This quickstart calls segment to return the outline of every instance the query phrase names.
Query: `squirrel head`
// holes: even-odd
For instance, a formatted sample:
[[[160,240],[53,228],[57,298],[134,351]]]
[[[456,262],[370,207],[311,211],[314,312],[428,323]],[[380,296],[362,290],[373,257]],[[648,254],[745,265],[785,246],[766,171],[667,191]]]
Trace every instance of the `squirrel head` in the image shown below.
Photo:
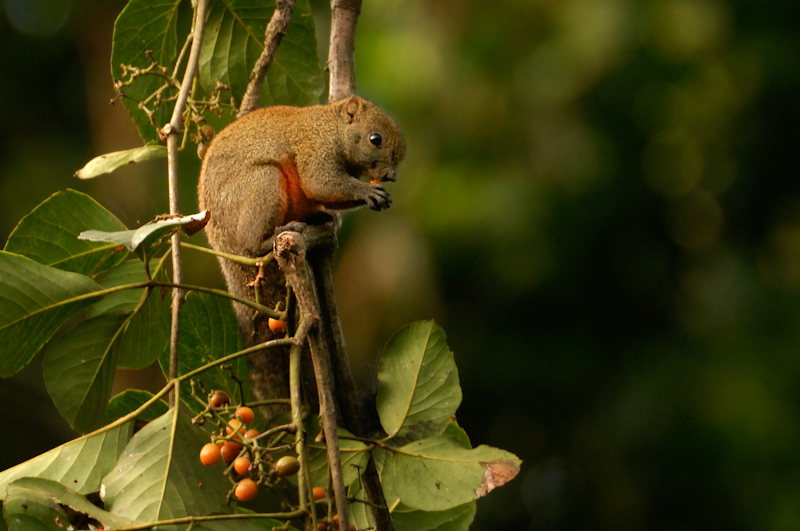
[[[350,97],[335,103],[343,126],[345,159],[348,165],[348,171],[351,175],[384,181],[396,181],[396,167],[405,155],[405,142],[401,131],[395,120],[379,107],[368,101],[358,97]]]

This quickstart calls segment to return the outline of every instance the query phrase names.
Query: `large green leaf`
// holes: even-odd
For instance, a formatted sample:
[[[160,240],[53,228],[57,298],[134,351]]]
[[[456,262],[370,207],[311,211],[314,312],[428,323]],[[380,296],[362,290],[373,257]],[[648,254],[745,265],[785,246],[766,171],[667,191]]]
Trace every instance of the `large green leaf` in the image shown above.
[[[118,351],[116,344],[127,315],[116,313],[102,315],[81,322],[52,342],[45,351],[43,366],[43,374],[46,387],[60,413],[74,428],[83,433],[88,432],[101,426],[110,397],[116,366]]]
[[[187,417],[171,409],[166,414],[148,424],[131,439],[113,470],[103,479],[101,492],[107,510],[124,517],[145,522],[192,515],[205,515],[213,513],[230,513],[230,508],[226,506],[225,499],[229,484],[222,474],[222,463],[212,467],[202,466],[197,456],[201,447],[209,441],[207,432],[193,425]]]
[[[100,289],[100,285],[89,277],[45,266],[22,256],[0,250],[0,344],[4,350],[0,360],[0,376],[7,377],[22,369],[44,345],[69,316],[94,302],[94,298],[87,295]]]
[[[7,486],[16,479],[24,477],[40,477],[54,480],[82,494],[99,491],[101,480],[112,468],[131,437],[133,422],[128,422],[114,428],[73,440],[36,457],[0,473],[0,498],[5,496]]]
[[[444,511],[422,511],[410,508],[400,503],[388,502],[392,509],[391,516],[396,531],[467,531],[474,518],[477,503],[473,501]],[[374,519],[370,507],[364,503],[352,503],[348,505],[349,521],[359,529],[367,529],[375,527]],[[366,497],[365,493],[361,490],[360,483],[357,481],[349,487],[348,496],[360,500]]]
[[[7,521],[12,522],[17,519],[21,520],[32,517],[36,520],[33,524],[37,525],[41,523],[56,531],[63,531],[68,527],[62,507],[68,507],[75,513],[85,515],[98,522],[106,528],[127,527],[138,523],[115,515],[96,506],[83,496],[59,483],[47,479],[30,477],[18,479],[8,487],[8,494],[4,502],[4,511]],[[11,529],[32,529],[26,526],[17,528],[11,523]],[[50,527],[54,522],[57,527]]]
[[[68,516],[56,499],[45,491],[25,485],[10,484],[7,490],[7,495],[4,500],[3,507],[3,515],[11,531],[64,531],[70,524]]]
[[[9,237],[4,250],[25,256],[48,266],[85,275],[93,276],[117,264],[125,258],[127,252],[119,252],[119,245],[115,244],[82,241],[77,238],[81,232],[92,229],[111,231],[125,230],[125,226],[112,214],[86,194],[72,190],[65,190],[52,195],[21,220]]]
[[[108,405],[104,422],[110,423],[136,410],[155,396],[151,392],[135,389],[128,389],[112,398]],[[148,421],[152,421],[166,413],[168,409],[168,405],[162,400],[158,400],[137,417],[137,420]]]
[[[88,308],[87,313],[89,317],[95,317],[104,313],[119,311],[129,312],[139,308],[137,313],[126,326],[124,333],[117,340],[119,355],[116,367],[128,369],[140,369],[153,363],[169,342],[170,320],[170,290],[153,289],[147,294],[145,288],[124,290],[110,294]],[[111,270],[97,280],[105,288],[110,288],[139,283],[146,280],[144,265],[138,260],[130,260]],[[156,273],[156,263],[151,260],[150,265],[152,277],[166,281],[166,272]],[[140,308],[139,303],[145,295],[149,296]]]
[[[384,462],[381,477],[387,500],[399,498],[408,507],[425,511],[445,511],[472,501],[513,478],[518,473],[521,460],[509,452],[483,445],[467,450],[458,440],[442,435],[411,443],[400,448]]]
[[[180,322],[178,376],[243,349],[241,334],[230,302],[223,298],[201,293],[189,293],[184,304]],[[214,389],[225,391],[236,403],[240,397],[238,385],[231,379],[230,372],[216,367],[197,376],[195,380],[201,382],[207,391]],[[242,383],[245,398],[249,398],[250,386],[250,368],[245,357],[227,363]],[[158,359],[166,378],[168,374],[169,360],[168,353],[165,348]],[[198,413],[203,410],[202,405],[190,399],[187,403],[191,409]]]
[[[389,341],[385,349],[378,377],[380,382],[377,400],[378,413],[384,430],[399,443],[415,440],[440,434],[446,427],[449,420],[460,404],[462,397],[457,370],[453,357],[446,343],[444,331],[432,321],[413,323],[397,332]]]
[[[476,503],[474,501],[442,511],[431,512],[409,509],[401,504],[392,512],[392,518],[396,531],[467,531],[474,518],[476,510]]]
[[[104,273],[95,280],[105,289],[140,283],[147,280],[143,263],[139,260],[133,259],[124,262],[118,266]],[[116,292],[106,296],[99,301],[91,305],[87,310],[88,317],[95,317],[104,313],[123,311],[134,311],[146,288],[139,289],[129,289]],[[151,270],[156,266],[151,262]]]
[[[151,364],[169,343],[170,314],[168,301],[163,300],[160,289],[132,289],[140,298],[147,297],[133,312],[129,311],[104,312],[105,299],[89,307],[92,317],[79,323],[51,343],[45,351],[43,374],[46,386],[61,414],[78,430],[85,433],[102,425],[116,368],[141,368]],[[137,261],[131,261],[105,274],[102,280],[104,287],[112,287],[127,280],[137,282],[145,279],[143,265]],[[128,308],[132,301],[117,296],[108,309]],[[135,266],[136,275],[130,272],[131,266]]]
[[[119,351],[118,368],[131,369],[141,369],[154,363],[169,344],[171,317],[171,290],[157,288],[150,291],[147,301],[129,323],[122,336],[119,343]]]
[[[89,179],[112,172],[120,167],[130,164],[157,158],[163,158],[167,156],[167,151],[165,146],[143,146],[137,148],[121,151],[112,152],[96,157],[90,161],[82,168],[75,173],[75,177],[82,179]]]
[[[123,75],[122,64],[146,69],[153,61],[168,68],[168,74],[172,72],[174,60],[177,54],[177,27],[178,13],[181,0],[130,0],[117,19],[114,28],[111,57],[111,72],[114,80],[120,80]],[[164,82],[164,78],[154,75],[141,75],[129,86],[125,86],[120,89],[125,95],[121,101],[130,113],[139,130],[139,134],[146,144],[158,141],[157,127],[161,127],[169,121],[172,111],[172,104],[163,104],[153,109],[154,113],[153,117],[156,127],[152,125],[145,111],[139,108],[139,103],[151,96]],[[174,95],[175,90],[166,90],[164,97]],[[146,55],[147,51],[152,52],[151,58]]]
[[[239,103],[244,95],[251,71],[264,46],[265,29],[274,11],[275,0],[211,0],[200,58],[200,80],[206,91],[211,93],[218,80],[230,86],[233,95]],[[299,0],[295,5],[291,22],[268,71],[263,90],[262,101],[265,105],[283,104],[302,105],[317,104],[324,89],[324,78],[320,67],[313,19],[311,15],[308,0]]]

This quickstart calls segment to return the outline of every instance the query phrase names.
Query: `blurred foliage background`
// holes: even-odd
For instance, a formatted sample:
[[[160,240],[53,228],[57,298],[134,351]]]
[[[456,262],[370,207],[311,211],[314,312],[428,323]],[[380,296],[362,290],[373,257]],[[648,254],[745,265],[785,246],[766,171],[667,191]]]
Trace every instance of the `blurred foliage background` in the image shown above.
[[[392,332],[413,319],[434,318],[446,329],[465,392],[458,418],[476,444],[485,443],[513,451],[525,460],[520,477],[480,502],[474,529],[791,530],[800,528],[800,134],[800,3],[790,1],[698,0],[365,0],[357,38],[358,92],[390,109],[406,131],[409,155],[391,192],[396,202],[386,214],[361,211],[346,216],[336,280],[347,339],[362,378],[374,372],[379,351]],[[121,106],[107,105],[113,94],[108,61],[114,19],[125,4],[122,0],[0,0],[0,242],[26,213],[58,189],[72,187],[89,193],[132,227],[167,210],[165,165],[157,162],[130,167],[93,182],[79,182],[70,176],[94,155],[139,145],[134,126]],[[52,408],[36,365],[0,384],[3,432],[13,434],[0,453],[3,469],[74,436]],[[187,153],[182,162],[184,211],[195,211],[196,155]],[[221,285],[215,262],[186,253],[192,280]],[[314,0],[325,50],[327,2]]]

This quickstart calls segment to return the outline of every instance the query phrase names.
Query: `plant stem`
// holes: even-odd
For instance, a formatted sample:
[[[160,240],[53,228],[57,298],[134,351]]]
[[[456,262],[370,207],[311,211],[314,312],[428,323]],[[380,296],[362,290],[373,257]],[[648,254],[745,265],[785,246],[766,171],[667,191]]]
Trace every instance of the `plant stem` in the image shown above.
[[[265,263],[272,259],[272,251],[263,257],[253,258],[248,258],[243,256],[226,253],[205,247],[192,244],[185,242],[181,242],[182,247],[224,258],[248,266],[255,266],[259,263]]]
[[[265,31],[265,37],[264,48],[255,65],[250,75],[250,79],[237,118],[257,108],[265,76],[273,60],[279,45],[288,28],[296,0],[277,0],[275,10]]]
[[[295,428],[295,450],[300,458],[301,468],[300,472],[297,476],[299,505],[301,511],[308,511],[308,490],[310,486],[308,479],[308,468],[305,440],[305,434],[302,411],[301,394],[301,368],[302,344],[293,344],[290,350],[290,358],[289,373],[291,408],[292,422]],[[316,520],[315,516],[312,509],[312,519]],[[316,526],[315,520],[312,526]]]
[[[248,519],[269,518],[279,520],[288,520],[300,518],[304,515],[304,511],[291,511],[293,512],[238,514],[215,515],[203,516],[190,516],[158,521],[130,526],[114,528],[109,531],[135,531],[147,529],[158,526],[162,526],[182,524],[191,524],[210,521],[227,520],[237,520]]]
[[[192,32],[192,45],[180,89],[170,121],[166,128],[168,157],[169,202],[171,215],[179,215],[178,180],[178,163],[177,156],[179,145],[179,135],[182,125],[182,117],[193,81],[197,73],[200,52],[205,24],[207,0],[197,0],[194,16]],[[180,323],[180,311],[185,298],[185,291],[177,286],[173,291],[170,341],[169,378],[173,379],[177,377],[178,365],[178,350]],[[173,281],[178,286],[183,283],[183,272],[181,259],[180,236],[177,231],[172,237],[171,243],[172,249]],[[170,395],[170,404],[175,405],[176,396]]]

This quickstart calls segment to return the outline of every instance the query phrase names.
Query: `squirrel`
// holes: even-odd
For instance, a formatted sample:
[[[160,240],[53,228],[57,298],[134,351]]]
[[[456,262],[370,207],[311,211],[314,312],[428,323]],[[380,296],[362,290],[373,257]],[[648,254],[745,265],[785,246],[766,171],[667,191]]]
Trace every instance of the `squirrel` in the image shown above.
[[[391,200],[381,182],[396,180],[397,166],[405,154],[404,138],[395,120],[375,104],[358,97],[351,97],[331,103],[306,107],[277,106],[261,108],[250,112],[221,130],[212,141],[203,159],[198,187],[199,207],[212,213],[206,231],[210,247],[222,252],[250,257],[261,257],[271,251],[276,229],[295,222],[312,224],[333,219],[330,212],[367,206],[376,211],[389,208]],[[258,399],[289,398],[288,349],[269,349],[251,355],[253,386]],[[259,270],[220,257],[219,261],[229,292],[240,297],[255,300],[253,284]],[[234,302],[234,310],[246,344],[250,346],[278,337],[267,325],[267,319],[243,304]],[[285,278],[273,259],[263,266],[259,303],[272,308],[286,299]]]

